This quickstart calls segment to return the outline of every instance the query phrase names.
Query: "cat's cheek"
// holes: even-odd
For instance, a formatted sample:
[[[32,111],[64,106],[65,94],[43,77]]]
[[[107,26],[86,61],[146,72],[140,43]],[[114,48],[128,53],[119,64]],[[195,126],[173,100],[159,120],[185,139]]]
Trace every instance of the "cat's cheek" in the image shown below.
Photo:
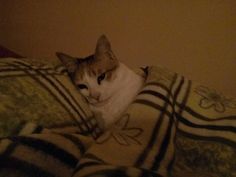
[[[89,98],[88,93],[84,92],[81,92],[80,90],[81,95],[89,102],[90,101]]]
[[[89,92],[88,91],[83,89],[83,90],[80,91],[80,92],[83,96],[87,98],[89,96]]]
[[[100,91],[101,95],[100,99],[103,100],[108,99],[106,98],[110,97],[110,91],[111,91],[109,87],[105,84],[104,85],[101,89]]]

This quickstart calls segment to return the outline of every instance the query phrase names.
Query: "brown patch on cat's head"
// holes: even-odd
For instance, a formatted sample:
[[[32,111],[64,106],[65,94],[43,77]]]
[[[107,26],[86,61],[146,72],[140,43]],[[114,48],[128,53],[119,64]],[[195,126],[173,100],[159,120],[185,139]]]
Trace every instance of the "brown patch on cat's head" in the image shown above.
[[[103,35],[98,39],[94,55],[90,55],[90,56],[83,58],[79,58],[73,57],[63,53],[57,52],[56,54],[57,56],[67,68],[70,75],[73,81],[82,80],[84,76],[85,73],[87,72],[89,76],[94,77],[98,76],[104,73],[106,73],[106,79],[109,81],[112,77],[112,72],[119,66],[119,62],[113,53],[111,49],[111,45],[105,35]]]

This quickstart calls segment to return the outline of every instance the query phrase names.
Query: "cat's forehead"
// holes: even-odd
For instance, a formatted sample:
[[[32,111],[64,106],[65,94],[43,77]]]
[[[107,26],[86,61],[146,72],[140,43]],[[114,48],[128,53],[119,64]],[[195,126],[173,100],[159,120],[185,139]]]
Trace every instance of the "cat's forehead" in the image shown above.
[[[78,67],[76,71],[75,70],[74,80],[76,83],[83,82],[90,80],[91,78],[95,78],[96,77],[96,73],[91,69],[89,67],[91,66],[87,65],[82,65]]]
[[[74,81],[77,83],[85,80],[89,78],[95,78],[104,73],[105,72],[113,70],[117,68],[118,67],[118,63],[117,60],[106,59],[102,58],[103,59],[97,58],[93,55],[90,56],[83,59],[78,59],[78,63],[76,71],[75,70]]]
[[[78,70],[75,74],[74,80],[75,84],[92,84],[90,83],[96,81],[96,77],[94,76],[89,75],[87,70],[81,71],[83,70]]]
[[[94,60],[90,62],[85,62],[78,64],[77,68],[75,72],[75,77],[79,79],[83,79],[85,76],[86,75],[88,77],[95,77],[101,74],[107,69],[107,65],[105,64],[101,61],[99,62],[95,60]]]

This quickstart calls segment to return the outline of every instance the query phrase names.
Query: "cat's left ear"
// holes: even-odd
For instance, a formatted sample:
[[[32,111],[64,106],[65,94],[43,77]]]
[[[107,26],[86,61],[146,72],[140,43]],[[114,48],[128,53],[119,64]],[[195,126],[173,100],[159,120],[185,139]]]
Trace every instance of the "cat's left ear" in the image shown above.
[[[100,36],[100,37],[97,42],[95,53],[97,55],[102,55],[106,53],[107,52],[111,51],[111,45],[109,41],[105,35],[104,35]]]
[[[77,62],[78,63],[76,58],[70,56],[66,54],[60,52],[56,52],[57,57],[60,59],[63,64],[67,69],[69,73],[74,73],[76,70],[78,66]]]

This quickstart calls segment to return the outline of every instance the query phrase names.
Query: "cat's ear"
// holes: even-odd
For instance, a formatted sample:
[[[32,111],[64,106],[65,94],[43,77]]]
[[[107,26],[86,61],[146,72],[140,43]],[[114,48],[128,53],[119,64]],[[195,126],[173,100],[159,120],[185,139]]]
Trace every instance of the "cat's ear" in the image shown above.
[[[97,55],[102,55],[107,52],[111,51],[111,45],[109,41],[105,35],[101,35],[103,36],[100,36],[97,42],[95,53]]]
[[[57,57],[61,60],[62,64],[66,67],[69,73],[74,73],[76,71],[77,67],[77,59],[66,54],[60,52],[56,52]]]

